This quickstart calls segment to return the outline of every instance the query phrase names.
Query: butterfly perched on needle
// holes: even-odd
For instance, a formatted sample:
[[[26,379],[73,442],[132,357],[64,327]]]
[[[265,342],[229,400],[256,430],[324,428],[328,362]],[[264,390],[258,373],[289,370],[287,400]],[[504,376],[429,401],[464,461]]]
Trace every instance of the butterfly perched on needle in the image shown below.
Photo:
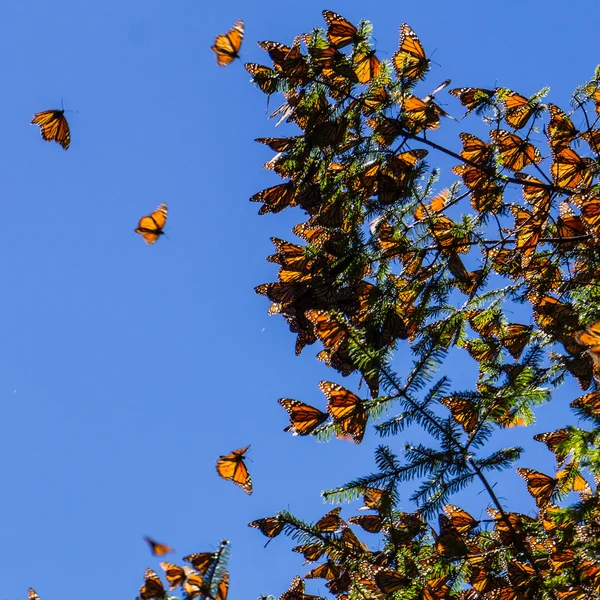
[[[139,222],[137,227],[134,231],[142,235],[147,244],[154,244],[158,239],[164,233],[163,229],[166,223],[168,212],[166,204],[161,203],[154,212],[149,215],[142,217]]]
[[[174,549],[166,544],[160,543],[145,535],[144,539],[150,547],[151,551],[154,556],[164,556],[165,554],[174,552]]]
[[[236,58],[240,58],[238,53],[241,47],[244,34],[244,25],[242,20],[237,20],[231,29],[226,33],[217,36],[211,49],[215,52],[218,66],[226,66],[233,62]]]
[[[62,146],[64,150],[68,150],[70,143],[70,130],[66,119],[64,116],[64,110],[47,110],[35,114],[30,124],[39,125],[41,132],[42,138],[47,141],[55,141]]]
[[[243,459],[250,445],[243,448],[235,450],[226,455],[221,455],[217,461],[216,466],[217,473],[223,478],[231,481],[243,489],[248,494],[252,494],[252,483],[250,475]]]

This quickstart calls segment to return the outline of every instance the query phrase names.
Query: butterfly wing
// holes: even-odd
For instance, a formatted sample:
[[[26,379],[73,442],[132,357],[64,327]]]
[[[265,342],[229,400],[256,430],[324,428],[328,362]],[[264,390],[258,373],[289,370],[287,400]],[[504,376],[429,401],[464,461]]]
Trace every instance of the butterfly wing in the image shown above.
[[[64,110],[47,110],[34,115],[31,124],[39,125],[43,139],[47,141],[55,141],[61,145],[66,151],[70,144],[70,130],[66,119],[64,116]]]
[[[227,66],[237,58],[239,58],[239,54],[244,34],[244,25],[242,20],[238,20],[230,30],[226,34],[218,35],[211,49],[215,52],[218,66]]]
[[[142,217],[139,222],[135,232],[141,234],[147,244],[154,244],[163,233],[163,229],[166,223],[168,212],[166,204],[161,203],[155,211],[149,215]]]
[[[216,464],[217,473],[223,478],[231,481],[240,487],[248,494],[252,494],[252,483],[251,478],[243,459],[246,452],[250,446],[236,450],[229,454],[220,456]]]

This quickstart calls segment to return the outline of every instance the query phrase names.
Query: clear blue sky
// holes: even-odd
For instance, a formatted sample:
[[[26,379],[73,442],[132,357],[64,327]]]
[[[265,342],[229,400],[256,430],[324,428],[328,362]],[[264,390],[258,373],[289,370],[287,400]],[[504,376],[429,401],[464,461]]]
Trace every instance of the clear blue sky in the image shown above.
[[[0,558],[3,600],[25,600],[30,585],[46,600],[135,598],[148,565],[160,570],[141,537],[148,534],[177,548],[176,556],[215,549],[224,537],[232,542],[230,600],[252,599],[264,592],[280,594],[295,575],[309,571],[287,540],[276,540],[263,550],[264,538],[245,524],[285,508],[312,520],[327,512],[318,493],[373,469],[373,450],[380,442],[370,430],[360,448],[341,440],[323,444],[282,433],[288,417],[275,400],[286,396],[324,407],[316,382],[326,378],[356,388],[357,380],[345,379],[315,361],[316,345],[295,358],[293,338],[282,319],[267,316],[268,300],[253,293],[254,285],[274,280],[277,270],[264,259],[272,250],[269,235],[293,240],[290,231],[300,214],[259,217],[248,197],[277,181],[262,165],[273,153],[252,139],[279,133],[266,118],[266,97],[252,86],[240,62],[220,70],[209,47],[238,17],[245,20],[244,62],[267,62],[255,41],[274,40],[289,44],[295,35],[322,25],[321,9],[336,10],[355,23],[372,20],[379,58],[389,59],[398,45],[398,24],[409,22],[436,63],[421,90],[426,93],[448,77],[454,86],[509,87],[527,96],[550,84],[550,100],[566,108],[572,88],[590,77],[597,62],[597,1],[583,0],[572,15],[563,2],[526,2],[502,7],[481,1],[372,3],[349,1],[324,5],[311,1],[158,2],[4,0],[0,26],[3,140],[1,191],[4,221],[0,257],[3,315],[0,342],[0,474]],[[250,497],[215,474],[217,456],[248,444],[255,493]],[[60,107],[62,98],[73,136],[69,151],[44,141],[29,123],[34,112]],[[138,219],[162,202],[169,204],[167,235],[150,248],[133,231]],[[533,506],[520,479],[501,488],[508,502],[520,497],[523,511]],[[557,427],[556,408],[545,408],[531,434]],[[450,124],[434,139],[443,143],[472,126]],[[437,98],[450,113],[461,114],[457,101],[445,94]],[[524,443],[522,430],[507,433],[508,443]],[[542,446],[534,443],[529,466],[534,466]],[[563,404],[577,395],[576,384],[570,384]],[[316,582],[310,593],[325,593],[322,582]],[[385,441],[400,449],[403,439]],[[543,464],[552,467],[550,455],[544,453]]]

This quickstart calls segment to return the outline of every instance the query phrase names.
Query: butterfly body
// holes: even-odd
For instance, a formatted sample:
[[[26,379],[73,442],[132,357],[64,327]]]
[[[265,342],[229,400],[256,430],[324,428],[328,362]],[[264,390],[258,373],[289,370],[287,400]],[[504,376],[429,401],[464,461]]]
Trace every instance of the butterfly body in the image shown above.
[[[163,229],[166,223],[168,212],[166,204],[161,203],[154,212],[149,215],[142,217],[139,222],[135,232],[141,234],[147,244],[154,244],[164,232]]]
[[[65,151],[68,149],[70,144],[70,130],[66,119],[64,116],[64,110],[51,109],[51,110],[43,111],[35,114],[30,124],[39,125],[41,132],[42,138],[47,141],[55,141],[61,145]]]

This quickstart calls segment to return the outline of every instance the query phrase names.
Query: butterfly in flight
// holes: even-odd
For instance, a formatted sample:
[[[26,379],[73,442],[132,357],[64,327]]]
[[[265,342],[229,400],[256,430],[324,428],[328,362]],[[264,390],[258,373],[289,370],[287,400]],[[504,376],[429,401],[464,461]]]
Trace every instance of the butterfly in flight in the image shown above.
[[[151,551],[154,556],[162,556],[168,553],[174,552],[174,549],[166,544],[160,543],[145,535],[144,539],[150,547]]]
[[[30,124],[39,125],[41,132],[42,138],[47,141],[55,141],[61,145],[65,151],[68,149],[70,144],[70,130],[66,119],[64,116],[64,110],[47,110],[35,114]]]
[[[166,223],[168,213],[166,204],[161,203],[154,212],[149,215],[142,217],[139,222],[137,227],[134,231],[142,235],[147,244],[154,244],[158,239],[160,235],[164,234],[163,229]]]
[[[242,20],[237,20],[233,27],[227,33],[217,36],[211,49],[215,52],[218,66],[226,66],[233,62],[236,58],[240,58],[238,53],[241,47],[244,34],[244,25]]]
[[[250,445],[241,449],[235,450],[226,455],[221,455],[217,461],[216,466],[217,473],[223,478],[231,481],[243,489],[248,494],[252,494],[252,483],[250,475],[243,459]]]

